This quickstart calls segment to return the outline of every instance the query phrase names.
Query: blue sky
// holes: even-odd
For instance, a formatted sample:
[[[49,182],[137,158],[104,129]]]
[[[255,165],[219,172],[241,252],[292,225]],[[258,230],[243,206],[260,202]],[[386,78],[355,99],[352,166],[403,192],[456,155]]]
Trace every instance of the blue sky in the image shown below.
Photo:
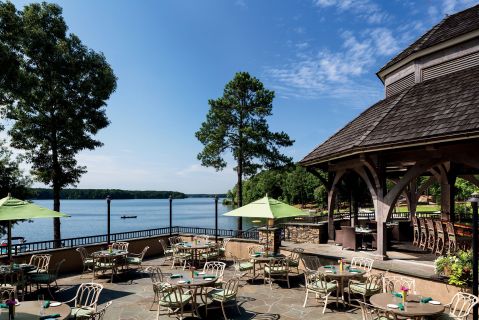
[[[104,53],[118,78],[118,87],[108,102],[107,113],[112,124],[96,136],[105,144],[102,148],[78,154],[79,163],[88,167],[88,173],[83,176],[78,188],[106,188],[174,190],[190,193],[223,193],[237,182],[232,164],[222,172],[202,167],[196,157],[203,147],[194,136],[208,112],[208,99],[220,97],[225,84],[239,71],[248,71],[276,93],[273,115],[269,120],[271,130],[287,132],[296,143],[283,151],[297,162],[317,145],[329,137],[368,106],[383,98],[383,86],[374,73],[391,58],[449,13],[453,13],[474,5],[478,1],[442,0],[419,1],[397,0],[380,1],[368,0],[291,0],[287,1],[207,0],[132,1],[128,0],[70,0],[56,2],[63,7],[65,19],[70,28],[90,48]],[[30,1],[13,1],[19,8]]]

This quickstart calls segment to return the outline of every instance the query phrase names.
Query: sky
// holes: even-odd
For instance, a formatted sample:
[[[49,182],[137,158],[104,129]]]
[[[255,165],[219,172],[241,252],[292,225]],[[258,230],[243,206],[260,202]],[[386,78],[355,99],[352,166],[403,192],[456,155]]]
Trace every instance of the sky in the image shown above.
[[[281,150],[297,162],[369,106],[384,97],[384,87],[375,74],[382,66],[445,16],[475,5],[479,1],[457,0],[283,0],[203,0],[66,0],[57,2],[63,9],[63,15],[71,33],[77,34],[86,46],[96,51],[103,52],[118,78],[118,87],[107,102],[106,112],[111,124],[96,136],[105,145],[97,150],[81,152],[77,158],[80,165],[86,165],[88,171],[76,187],[83,188],[116,188],[134,190],[175,190],[187,193],[224,193],[236,183],[233,160],[227,153],[228,167],[220,172],[202,166],[196,157],[203,147],[194,135],[205,119],[209,108],[208,100],[221,97],[225,84],[239,71],[246,71],[261,80],[267,88],[275,91],[273,115],[267,119],[272,131],[285,131],[295,141],[294,146]],[[20,9],[31,1],[12,1]]]

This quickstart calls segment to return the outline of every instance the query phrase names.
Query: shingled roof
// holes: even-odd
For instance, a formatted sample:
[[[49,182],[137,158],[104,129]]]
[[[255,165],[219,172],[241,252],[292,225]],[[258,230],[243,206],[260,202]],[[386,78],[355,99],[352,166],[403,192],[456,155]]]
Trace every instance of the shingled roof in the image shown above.
[[[385,148],[407,146],[412,144],[434,142],[467,137],[479,137],[479,84],[479,67],[470,68],[419,83],[400,93],[378,102],[366,110],[335,134],[308,154],[300,163],[305,166],[317,164],[358,153]]]
[[[414,53],[470,32],[479,29],[479,4],[470,8],[452,15],[448,16],[427,32],[411,45],[388,62],[385,66],[380,69],[378,73],[386,69]]]

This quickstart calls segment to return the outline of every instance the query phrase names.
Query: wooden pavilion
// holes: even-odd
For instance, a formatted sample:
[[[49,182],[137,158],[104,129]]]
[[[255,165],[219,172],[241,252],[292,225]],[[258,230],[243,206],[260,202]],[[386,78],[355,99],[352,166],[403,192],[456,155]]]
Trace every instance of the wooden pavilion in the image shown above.
[[[441,187],[441,219],[455,221],[454,188],[456,178],[461,177],[479,186],[479,181],[475,175],[479,173],[479,5],[445,18],[384,66],[377,74],[385,87],[385,98],[370,107],[307,155],[300,163],[324,182],[328,190],[328,208],[329,214],[328,235],[330,240],[334,239],[333,214],[338,183],[350,173],[357,174],[365,183],[371,195],[375,210],[375,217],[378,227],[377,242],[378,257],[386,258],[386,223],[390,220],[394,206],[401,195],[405,195],[411,215],[415,214],[418,198],[432,182],[437,181]],[[328,172],[328,178],[324,179],[318,173],[317,168]],[[428,176],[420,186],[418,182],[420,176]],[[393,187],[387,187],[387,180],[393,182]]]

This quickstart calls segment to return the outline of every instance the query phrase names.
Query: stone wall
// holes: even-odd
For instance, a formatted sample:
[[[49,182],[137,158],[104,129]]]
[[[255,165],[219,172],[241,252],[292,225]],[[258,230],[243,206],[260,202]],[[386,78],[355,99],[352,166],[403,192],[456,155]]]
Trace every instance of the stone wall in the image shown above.
[[[285,240],[297,243],[327,243],[327,223],[316,224],[308,223],[287,223],[283,224],[285,236]]]

